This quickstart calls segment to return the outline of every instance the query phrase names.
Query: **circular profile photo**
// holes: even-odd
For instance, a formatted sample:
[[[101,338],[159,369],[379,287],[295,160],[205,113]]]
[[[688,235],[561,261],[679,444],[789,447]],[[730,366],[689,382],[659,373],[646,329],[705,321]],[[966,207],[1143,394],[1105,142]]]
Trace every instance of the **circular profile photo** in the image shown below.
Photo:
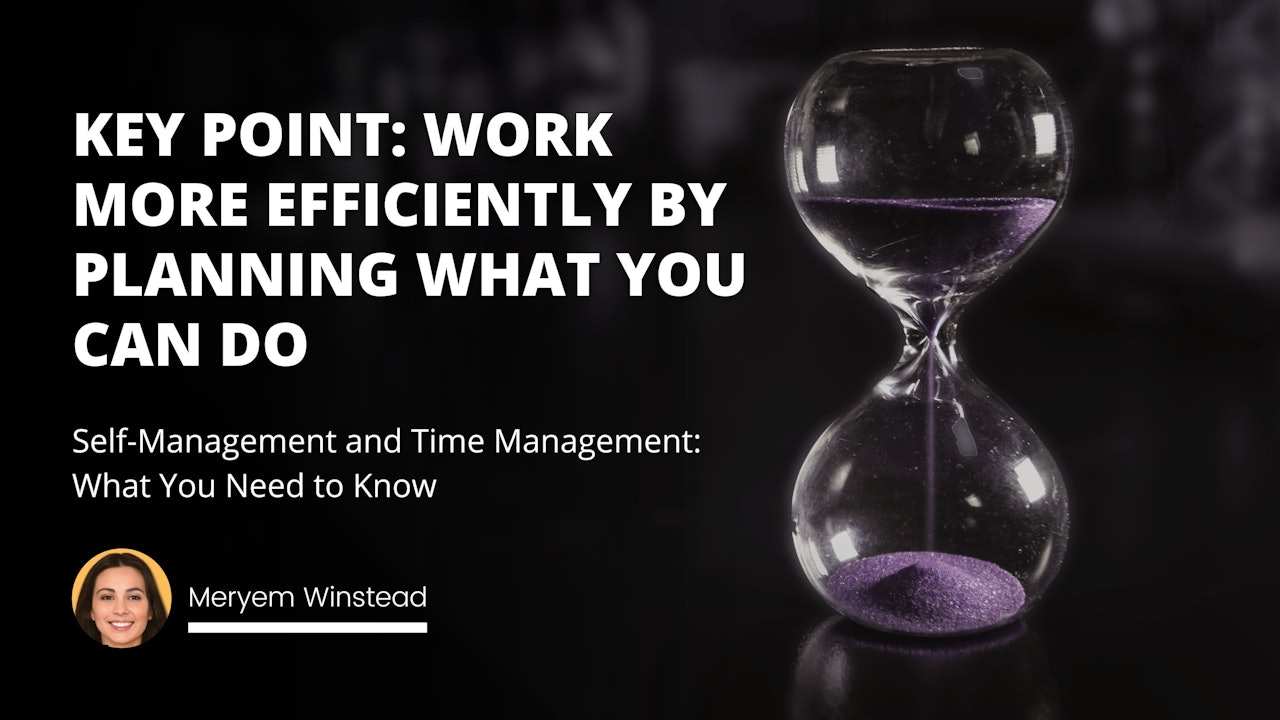
[[[103,552],[86,562],[75,579],[72,591],[72,605],[78,624],[92,640],[106,647],[119,648],[135,647],[155,637],[166,621],[172,598],[170,583],[163,570],[150,556],[132,549],[118,548]]]

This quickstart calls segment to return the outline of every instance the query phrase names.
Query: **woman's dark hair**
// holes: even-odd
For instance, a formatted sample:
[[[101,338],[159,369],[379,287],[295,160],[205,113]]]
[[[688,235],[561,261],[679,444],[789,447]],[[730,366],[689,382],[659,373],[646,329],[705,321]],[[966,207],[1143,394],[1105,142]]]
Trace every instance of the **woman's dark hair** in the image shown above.
[[[97,578],[104,570],[117,567],[129,567],[138,570],[144,579],[144,592],[146,596],[151,617],[141,637],[142,643],[152,639],[161,629],[167,618],[167,613],[154,576],[149,565],[137,556],[130,553],[111,553],[103,557],[93,565],[87,574],[78,594],[75,611],[80,626],[91,638],[100,643],[102,641],[101,634],[92,618],[94,591]]]

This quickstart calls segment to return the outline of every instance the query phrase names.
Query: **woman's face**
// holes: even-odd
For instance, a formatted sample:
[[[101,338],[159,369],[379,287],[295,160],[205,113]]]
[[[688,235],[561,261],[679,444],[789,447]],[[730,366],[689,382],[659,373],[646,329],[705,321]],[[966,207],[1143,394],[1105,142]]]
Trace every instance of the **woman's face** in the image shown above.
[[[112,647],[132,647],[140,644],[142,635],[152,617],[150,599],[146,595],[144,578],[140,571],[131,567],[114,567],[102,570],[95,582],[91,616],[102,637],[103,644]]]

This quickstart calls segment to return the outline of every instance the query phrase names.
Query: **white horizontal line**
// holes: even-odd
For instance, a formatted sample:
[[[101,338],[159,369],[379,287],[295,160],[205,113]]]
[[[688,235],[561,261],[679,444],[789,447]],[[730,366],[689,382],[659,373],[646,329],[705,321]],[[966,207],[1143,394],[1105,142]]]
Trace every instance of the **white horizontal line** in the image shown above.
[[[188,622],[188,633],[195,634],[426,634],[428,630],[428,622]]]

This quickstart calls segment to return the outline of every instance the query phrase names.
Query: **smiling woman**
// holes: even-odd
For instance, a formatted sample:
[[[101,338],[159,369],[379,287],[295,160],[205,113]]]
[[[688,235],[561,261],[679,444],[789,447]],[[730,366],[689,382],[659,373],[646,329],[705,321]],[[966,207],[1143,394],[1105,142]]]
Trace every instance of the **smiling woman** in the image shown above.
[[[116,648],[134,647],[154,637],[163,626],[167,617],[167,581],[157,566],[154,571],[151,563],[133,552],[113,551],[97,557],[84,571],[74,590],[74,609],[79,624],[89,637],[105,646]],[[158,573],[163,582],[156,582]]]

